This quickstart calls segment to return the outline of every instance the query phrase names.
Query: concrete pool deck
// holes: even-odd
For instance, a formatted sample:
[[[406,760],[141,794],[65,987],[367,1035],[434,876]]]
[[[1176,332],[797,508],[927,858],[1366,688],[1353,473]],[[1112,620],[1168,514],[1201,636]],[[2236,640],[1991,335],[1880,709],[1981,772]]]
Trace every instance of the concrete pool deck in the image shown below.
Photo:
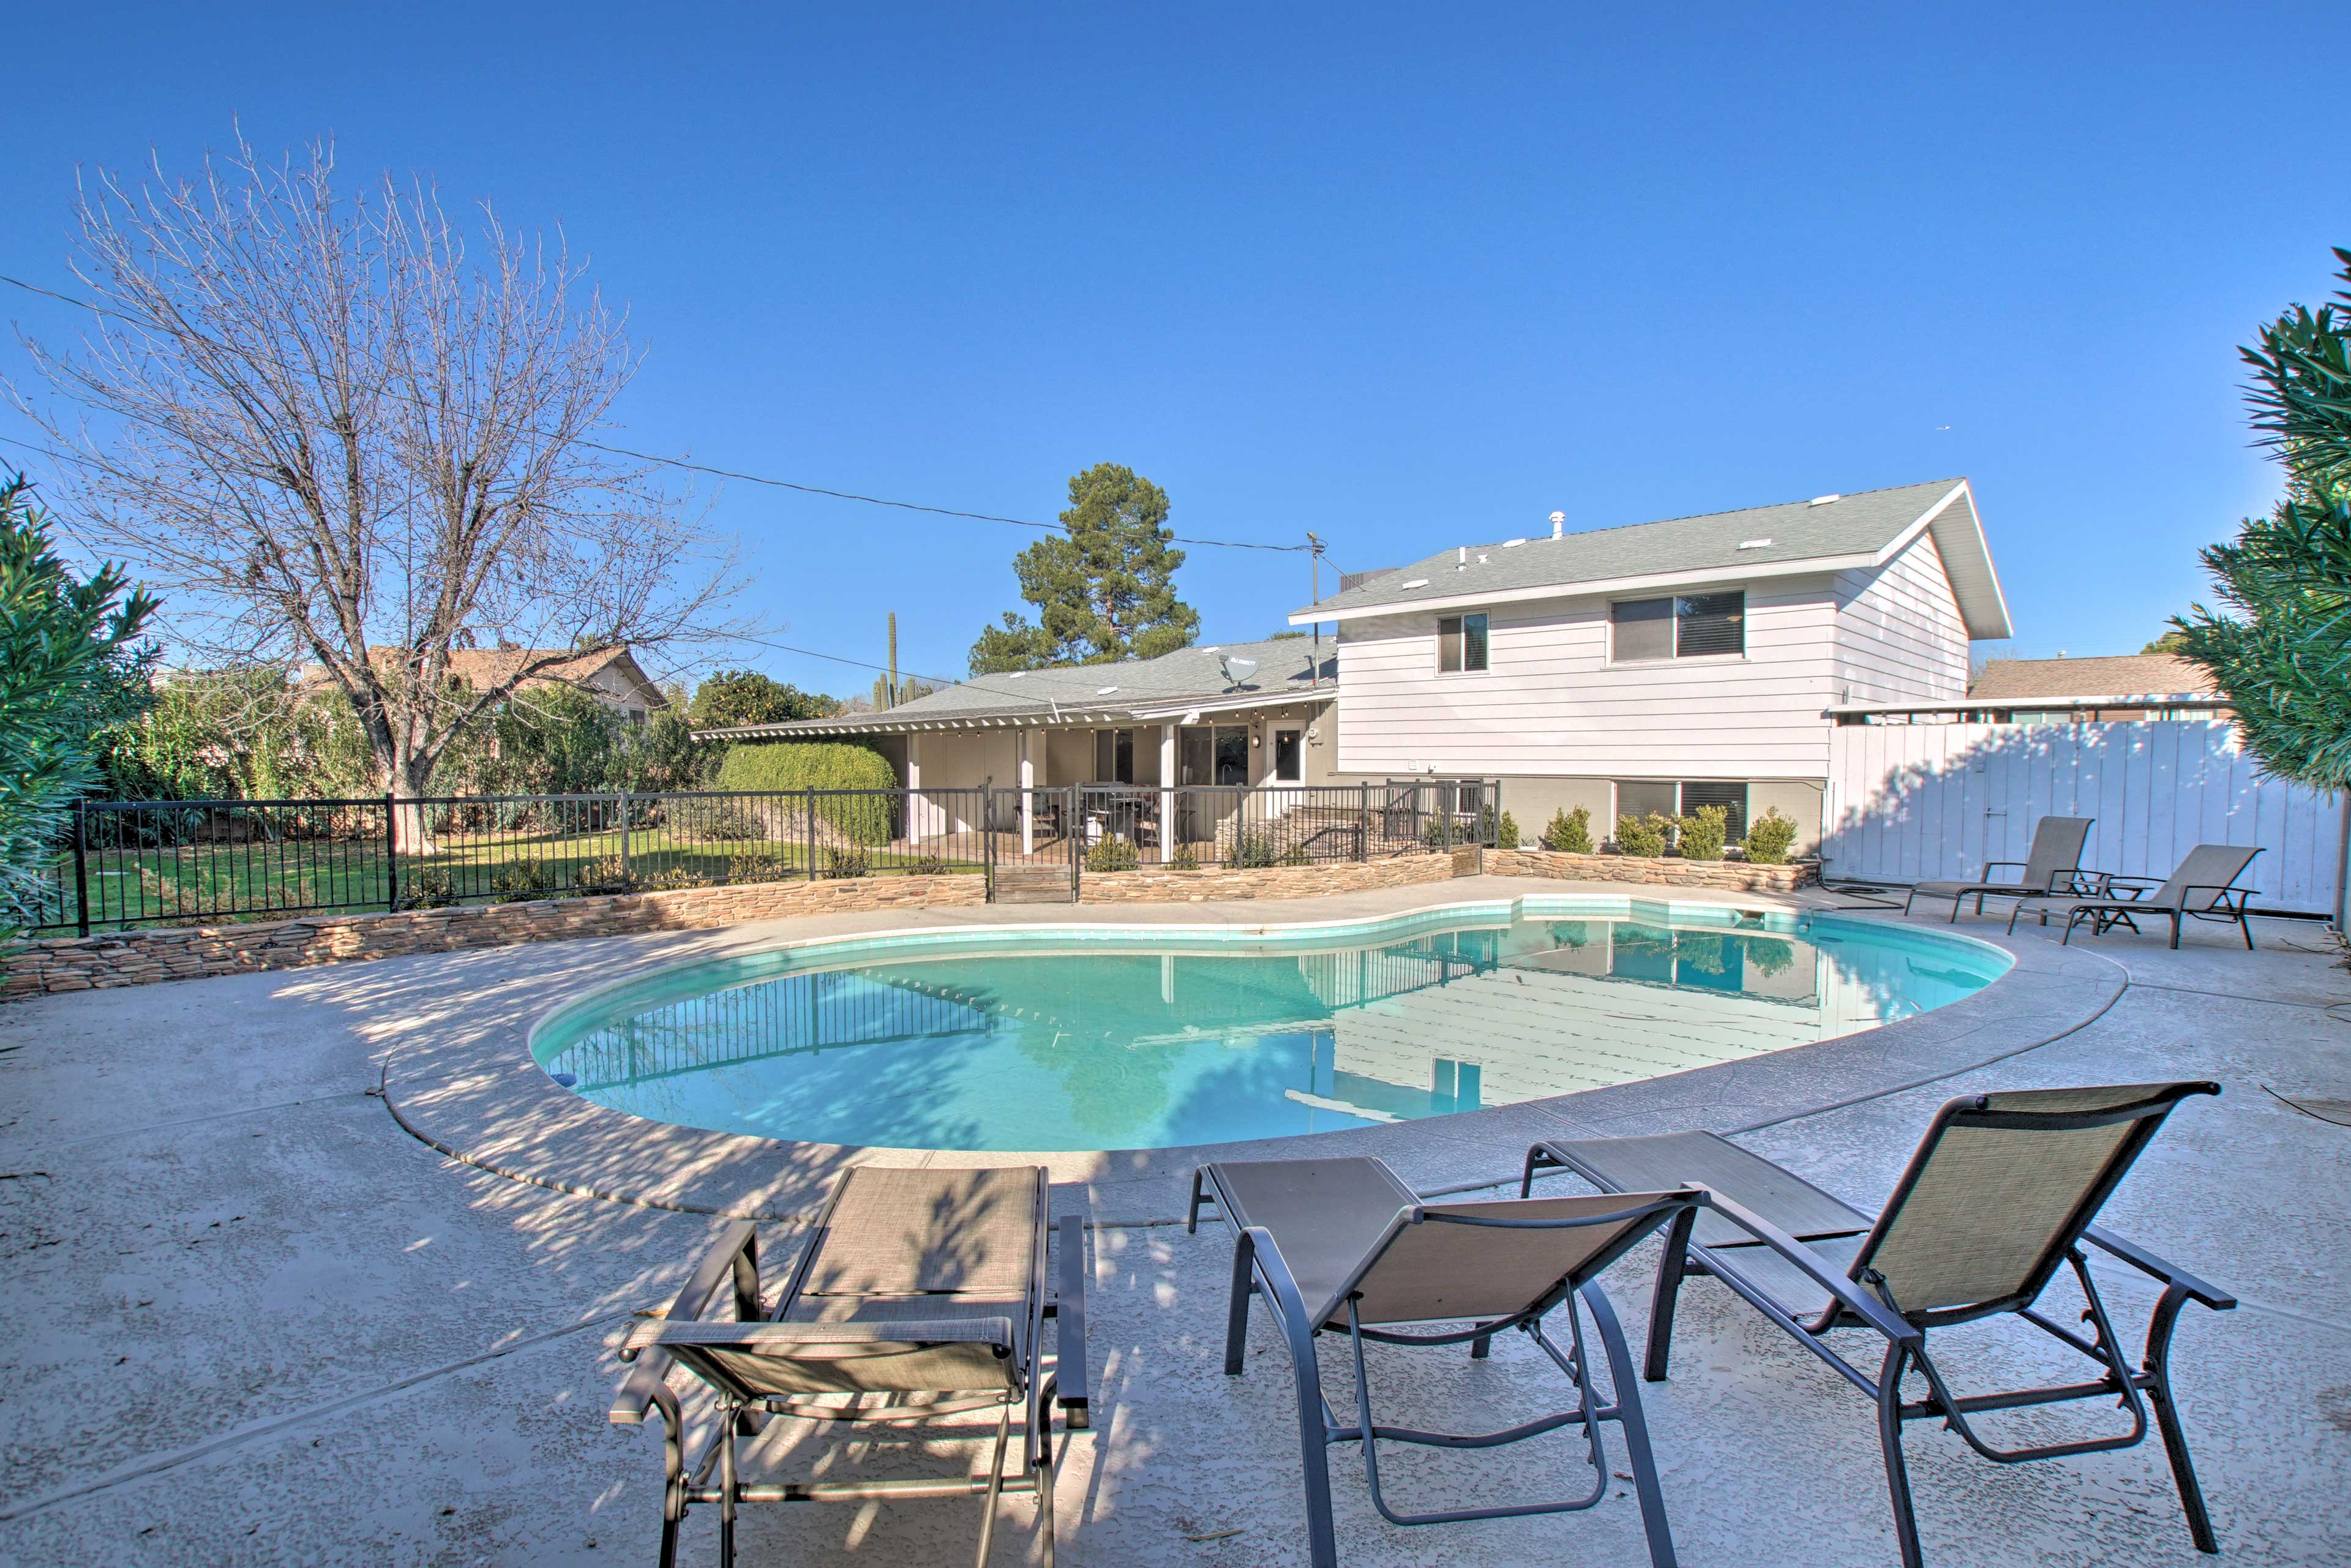
[[[790,1214],[815,1199],[842,1155],[793,1158],[750,1140],[645,1145],[581,1124],[500,1126],[496,1101],[507,1075],[601,1118],[514,1054],[527,1022],[561,998],[630,970],[796,936],[971,922],[1315,921],[1577,886],[1479,879],[1301,904],[901,912],[439,956],[40,998],[0,1009],[0,1291],[16,1331],[1,1357],[0,1561],[586,1563],[650,1557],[659,1510],[655,1440],[602,1421],[629,1315],[662,1305],[722,1221],[647,1202]],[[2018,969],[1969,1002],[1871,1034],[1583,1096],[1317,1139],[1334,1153],[1367,1140],[1423,1189],[1503,1179],[1533,1134],[1712,1125],[1865,1205],[1883,1196],[1935,1103],[1972,1088],[2210,1076],[2227,1092],[2184,1108],[2108,1209],[2110,1226],[2239,1292],[2242,1310],[2183,1319],[2175,1375],[2228,1562],[2321,1563],[2351,1557],[2350,1130],[2298,1113],[2264,1092],[2351,1099],[2351,982],[2310,925],[2262,922],[2262,953],[2245,955],[2231,931],[2191,932],[2181,953],[2123,934],[2071,948],[2021,932]],[[1173,1228],[1180,1161],[1138,1158],[1060,1171],[1056,1205],[1093,1218],[1098,1428],[1072,1445],[1059,1514],[1068,1561],[1096,1564],[1302,1563],[1287,1375],[1261,1331],[1248,1378],[1217,1372],[1228,1238]],[[1891,1554],[1868,1407],[1713,1285],[1686,1294],[1674,1380],[1645,1388],[1677,1542],[1687,1563],[1881,1563]],[[2195,1562],[2156,1448],[2001,1469],[1921,1426],[1908,1442],[1930,1562]],[[1333,1464],[1344,1560],[1353,1563],[1645,1562],[1630,1498],[1566,1518],[1399,1531],[1373,1516],[1350,1452]],[[977,1504],[747,1511],[744,1562],[967,1563]],[[1441,1354],[1395,1355],[1389,1396],[1416,1415],[1455,1401],[1501,1413],[1552,1393],[1508,1341],[1479,1368]],[[1481,1480],[1508,1496],[1555,1490],[1581,1445],[1546,1440],[1499,1456],[1408,1455],[1394,1485],[1416,1503]],[[1997,1329],[1976,1335],[1959,1366],[1994,1377],[2028,1350]],[[1634,1333],[1646,1316],[1643,1256],[1608,1278]],[[1027,1500],[1009,1503],[998,1561],[1034,1561]],[[2152,1293],[2106,1270],[2126,1336],[2136,1334]],[[413,1126],[482,1165],[458,1164],[408,1135],[373,1092],[381,1085]],[[896,1461],[824,1441],[836,1469]],[[688,1523],[688,1558],[713,1550],[705,1510]],[[806,1429],[778,1422],[767,1446],[809,1445]]]

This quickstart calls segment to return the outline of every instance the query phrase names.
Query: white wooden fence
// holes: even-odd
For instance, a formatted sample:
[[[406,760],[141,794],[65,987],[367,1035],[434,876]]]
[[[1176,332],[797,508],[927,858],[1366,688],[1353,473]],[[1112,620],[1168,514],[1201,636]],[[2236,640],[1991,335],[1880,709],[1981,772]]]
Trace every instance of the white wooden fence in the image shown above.
[[[2135,876],[2164,877],[2199,841],[2260,846],[2264,851],[2249,870],[2255,908],[2332,915],[2339,908],[2345,861],[2346,810],[2340,798],[2262,776],[2225,721],[2168,721],[2041,725],[1878,724],[1834,727],[1824,806],[1823,851],[1829,878],[1897,883],[1978,877],[1989,860],[2023,860],[2037,820],[2045,815],[2094,817],[2085,866]]]

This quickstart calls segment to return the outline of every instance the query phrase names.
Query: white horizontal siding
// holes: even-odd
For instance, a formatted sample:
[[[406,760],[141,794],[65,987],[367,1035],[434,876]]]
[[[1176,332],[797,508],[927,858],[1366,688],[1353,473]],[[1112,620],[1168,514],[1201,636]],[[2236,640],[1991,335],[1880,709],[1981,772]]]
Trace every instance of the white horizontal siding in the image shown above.
[[[1951,701],[1967,695],[1970,641],[1945,566],[1930,534],[1925,532],[1881,569],[1838,574],[1835,638],[1839,699],[1858,704],[1911,700]]]
[[[1744,657],[1610,664],[1608,601],[1569,598],[1491,612],[1489,672],[1437,675],[1434,614],[1382,617],[1342,625],[1340,768],[1343,772],[1400,772],[1430,767],[1446,773],[1667,778],[1823,778],[1826,772],[1836,597],[1827,578],[1749,590]]]

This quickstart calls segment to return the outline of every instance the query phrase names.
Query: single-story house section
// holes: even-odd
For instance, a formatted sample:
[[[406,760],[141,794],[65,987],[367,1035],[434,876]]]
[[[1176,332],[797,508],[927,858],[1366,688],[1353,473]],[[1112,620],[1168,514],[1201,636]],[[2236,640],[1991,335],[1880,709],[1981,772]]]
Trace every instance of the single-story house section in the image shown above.
[[[1336,622],[1339,641],[1337,776],[1499,777],[1502,800],[1525,834],[1537,833],[1556,809],[1589,808],[1596,837],[1620,815],[1728,807],[1735,837],[1768,807],[1795,820],[1807,847],[1817,840],[1836,706],[1965,697],[1971,640],[2008,638],[2011,625],[1968,481],[1961,478],[1656,522],[1448,547],[1411,567],[1351,578],[1336,595],[1294,612],[1292,625]]]
[[[632,726],[647,724],[652,714],[668,706],[668,699],[625,646],[583,655],[561,657],[519,683],[519,695],[564,685],[578,687]],[[560,651],[499,647],[451,649],[447,673],[480,692],[500,685],[528,663],[558,655]],[[324,689],[330,684],[322,665],[308,664],[298,670],[297,683],[306,688]],[[380,665],[396,664],[402,656],[402,649],[371,645],[370,658]]]
[[[874,746],[892,760],[904,787],[916,791],[970,789],[987,784],[1005,791],[989,829],[1018,831],[1019,797],[1010,790],[1100,783],[1151,787],[1330,782],[1337,747],[1335,646],[1301,636],[1258,643],[1186,648],[1155,659],[984,675],[883,711],[697,732],[702,737],[737,740],[855,738]],[[915,837],[975,825],[945,819],[912,829]]]

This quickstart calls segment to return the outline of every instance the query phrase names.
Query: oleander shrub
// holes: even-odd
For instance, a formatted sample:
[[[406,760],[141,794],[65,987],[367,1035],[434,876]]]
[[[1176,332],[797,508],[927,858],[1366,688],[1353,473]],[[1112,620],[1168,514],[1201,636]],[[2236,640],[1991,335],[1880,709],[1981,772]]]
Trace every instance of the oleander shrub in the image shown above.
[[[1084,869],[1090,872],[1110,873],[1137,870],[1141,863],[1139,852],[1134,844],[1126,839],[1107,835],[1089,847],[1084,857]]]
[[[718,770],[716,788],[726,791],[896,791],[899,784],[891,764],[880,752],[862,745],[842,742],[786,742],[737,746],[728,751]],[[813,800],[820,837],[838,837],[847,848],[885,844],[893,837],[896,794],[819,795]],[[790,837],[807,829],[799,806],[786,799],[742,802],[737,809],[755,815],[762,826],[761,837]]]
[[[1728,831],[1728,810],[1719,805],[1701,806],[1679,821],[1678,844],[1684,858],[1698,861],[1721,861]]]
[[[1744,845],[1747,860],[1754,864],[1784,864],[1799,831],[1794,821],[1780,814],[1775,808],[1768,808],[1763,816],[1750,821]]]
[[[1675,826],[1674,820],[1655,812],[1639,817],[1619,816],[1614,831],[1614,841],[1621,853],[1637,856],[1663,856]]]
[[[1593,851],[1590,830],[1590,810],[1580,805],[1572,811],[1558,810],[1544,830],[1541,841],[1543,848],[1555,852],[1589,854]]]

